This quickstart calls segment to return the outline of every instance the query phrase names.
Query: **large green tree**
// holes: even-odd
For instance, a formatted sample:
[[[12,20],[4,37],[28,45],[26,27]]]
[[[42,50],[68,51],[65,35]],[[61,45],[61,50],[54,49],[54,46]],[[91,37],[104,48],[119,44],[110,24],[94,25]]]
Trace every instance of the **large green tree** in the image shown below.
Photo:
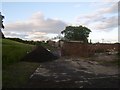
[[[66,30],[64,30],[60,33],[64,34],[64,36],[65,40],[69,40],[82,41],[85,43],[89,42],[88,41],[88,38],[91,31],[91,30],[84,26],[68,26],[64,29]]]

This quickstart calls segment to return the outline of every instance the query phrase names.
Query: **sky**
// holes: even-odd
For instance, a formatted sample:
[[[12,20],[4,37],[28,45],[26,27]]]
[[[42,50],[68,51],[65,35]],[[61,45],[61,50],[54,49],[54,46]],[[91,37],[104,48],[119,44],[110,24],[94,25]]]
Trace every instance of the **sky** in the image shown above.
[[[73,26],[77,26],[82,25],[87,27],[92,31],[90,34],[88,39],[90,40],[91,38],[92,42],[100,42],[113,43],[118,42],[118,4],[117,0],[114,1],[114,2],[111,0],[104,0],[100,2],[94,1],[96,2],[82,2],[84,1],[78,2],[37,2],[39,1],[33,2],[30,1],[26,2],[14,2],[14,0],[10,2],[8,2],[10,0],[5,1],[0,3],[0,9],[2,13],[5,17],[4,22],[5,28],[6,29],[2,30],[6,37],[11,37],[20,38],[26,40],[47,40],[61,34],[59,33],[66,28],[65,27],[70,25]]]

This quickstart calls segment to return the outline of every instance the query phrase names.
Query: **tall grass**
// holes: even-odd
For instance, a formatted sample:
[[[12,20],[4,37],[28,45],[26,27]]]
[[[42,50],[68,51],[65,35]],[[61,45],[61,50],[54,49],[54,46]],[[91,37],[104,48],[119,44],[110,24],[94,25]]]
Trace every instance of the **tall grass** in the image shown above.
[[[7,66],[8,65],[18,62],[28,53],[26,52],[29,52],[35,47],[32,45],[25,44],[10,40],[6,39],[3,39],[2,42],[2,62],[3,68]]]

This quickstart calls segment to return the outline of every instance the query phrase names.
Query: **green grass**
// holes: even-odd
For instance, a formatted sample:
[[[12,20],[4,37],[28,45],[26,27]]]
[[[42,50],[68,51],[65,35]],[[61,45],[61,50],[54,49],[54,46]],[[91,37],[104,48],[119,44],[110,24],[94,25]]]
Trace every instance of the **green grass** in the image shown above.
[[[25,44],[10,40],[6,39],[2,39],[2,41],[0,39],[0,46],[2,42],[2,47],[1,49],[0,47],[0,52],[2,48],[2,67],[3,67],[2,70],[2,84],[4,88],[19,88],[25,85],[25,82],[26,84],[30,76],[34,71],[40,64],[41,63],[25,62],[21,61],[21,60],[27,53],[28,52],[32,51],[35,46],[33,45]]]
[[[30,76],[40,64],[38,63],[24,62],[20,62],[18,63],[14,63],[16,64],[9,65],[7,69],[3,70],[2,75],[3,75],[2,78],[2,82],[3,88],[20,88],[24,86],[28,81]]]
[[[35,47],[32,45],[25,44],[10,40],[6,39],[3,39],[2,42],[2,62],[3,68],[7,67],[9,65],[20,61],[27,53],[28,52],[29,52]]]

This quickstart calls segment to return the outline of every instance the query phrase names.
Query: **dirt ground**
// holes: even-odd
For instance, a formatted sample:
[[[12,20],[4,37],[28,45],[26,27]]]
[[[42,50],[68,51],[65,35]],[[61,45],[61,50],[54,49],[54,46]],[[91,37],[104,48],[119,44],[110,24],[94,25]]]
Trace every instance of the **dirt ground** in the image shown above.
[[[119,80],[120,80],[118,76],[119,75],[118,71],[118,67],[116,64],[114,65],[110,63],[105,63],[112,61],[117,60],[115,55],[112,55],[100,54],[90,58],[84,58],[62,57],[56,60],[47,62],[40,63],[40,65],[35,71],[29,78],[30,78],[28,82],[23,88],[119,88]]]

